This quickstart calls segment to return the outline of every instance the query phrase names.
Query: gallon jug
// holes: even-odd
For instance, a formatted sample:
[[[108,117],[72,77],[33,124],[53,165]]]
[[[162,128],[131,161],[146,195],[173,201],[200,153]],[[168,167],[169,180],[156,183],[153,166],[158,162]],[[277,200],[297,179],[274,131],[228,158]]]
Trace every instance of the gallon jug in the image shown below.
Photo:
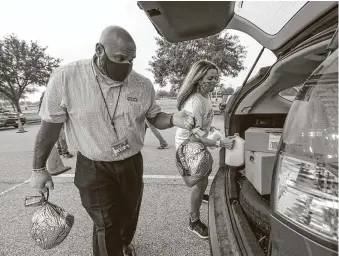
[[[207,136],[208,139],[215,140],[215,141],[222,138],[223,136],[219,130],[215,129]]]
[[[245,152],[245,141],[240,137],[238,133],[236,133],[234,134],[235,138],[234,139],[235,141],[233,149],[231,150],[226,149],[225,156],[225,163],[230,166],[237,167],[241,166],[244,164],[245,156],[244,158]]]
[[[216,141],[223,138],[223,136],[219,130],[215,129],[212,132],[211,131],[207,137],[209,139]],[[210,147],[210,149],[216,149],[216,147]]]

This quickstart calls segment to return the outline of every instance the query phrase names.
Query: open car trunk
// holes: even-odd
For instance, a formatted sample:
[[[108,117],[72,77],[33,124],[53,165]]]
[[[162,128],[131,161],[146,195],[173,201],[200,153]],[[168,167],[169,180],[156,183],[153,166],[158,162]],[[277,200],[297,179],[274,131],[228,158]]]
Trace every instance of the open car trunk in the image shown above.
[[[222,149],[220,156],[220,168],[213,182],[210,193],[209,216],[210,240],[212,255],[267,255],[270,243],[270,191],[273,169],[277,157],[273,153],[273,162],[270,166],[271,170],[263,170],[270,176],[269,183],[269,192],[262,195],[253,182],[248,180],[247,173],[251,171],[246,164],[240,168],[230,167],[225,164],[225,153]],[[326,48],[337,28],[328,28],[328,33],[320,33],[312,38],[306,47],[301,47],[292,51],[281,58],[271,67],[262,68],[247,84],[230,99],[225,111],[225,134],[232,135],[237,132],[245,140],[245,132],[250,128],[283,128],[289,110],[292,103],[280,96],[279,92],[303,84],[325,57],[327,52]],[[325,56],[314,61],[314,56]],[[249,153],[257,154],[254,150]]]
[[[161,2],[139,1],[139,5],[149,18],[161,36],[173,43],[209,36],[220,32],[225,28],[238,30],[249,34],[264,47],[272,51],[278,58],[276,63],[270,67],[265,67],[230,98],[225,109],[225,135],[232,135],[238,132],[245,140],[245,131],[249,128],[283,128],[291,102],[280,97],[279,93],[286,89],[299,86],[304,83],[314,70],[326,57],[328,44],[336,29],[338,21],[337,8],[337,2],[333,1],[321,2],[286,2],[286,5],[278,1],[264,2]],[[230,167],[225,164],[225,152],[223,148],[220,152],[220,167],[213,181],[210,192],[209,211],[209,231],[211,252],[213,256],[226,255],[270,255],[270,224],[267,220],[270,216],[270,194],[261,195],[246,178],[246,165],[239,168]],[[272,5],[264,14],[262,3],[267,3]],[[255,19],[260,15],[265,16],[262,23]],[[270,22],[280,24],[277,28],[270,27]],[[276,22],[280,16],[286,20],[282,23]],[[255,196],[247,197],[244,193],[244,187],[248,193]],[[294,11],[289,10],[290,6]]]
[[[299,43],[306,40],[310,36],[322,30],[331,23],[336,24],[337,10],[332,9],[337,5],[337,1],[331,1],[321,2],[317,1],[311,2],[284,2],[274,1],[274,5],[268,6],[265,2],[227,1],[160,1],[138,1],[138,5],[146,14],[160,35],[170,42],[175,43],[209,36],[222,32],[225,28],[238,30],[250,35],[263,46],[272,51],[278,55],[285,52]],[[272,21],[279,23],[277,28],[271,28],[266,24],[272,24]]]

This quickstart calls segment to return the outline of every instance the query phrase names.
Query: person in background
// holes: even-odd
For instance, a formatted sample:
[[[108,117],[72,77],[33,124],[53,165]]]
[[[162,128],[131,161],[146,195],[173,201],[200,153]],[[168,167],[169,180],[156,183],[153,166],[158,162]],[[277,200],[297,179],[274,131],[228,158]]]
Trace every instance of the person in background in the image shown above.
[[[40,112],[41,106],[44,96],[45,92],[44,91],[41,95],[39,102],[38,110],[38,114]]]
[[[133,61],[136,57],[136,45],[130,34],[123,28],[116,26],[108,26],[102,33],[98,42],[95,47],[95,55],[90,59],[80,60],[56,69],[50,77],[40,111],[42,122],[37,136],[34,150],[33,165],[30,181],[30,186],[42,192],[54,188],[53,180],[46,167],[48,157],[59,136],[61,128],[64,124],[68,142],[78,151],[74,183],[78,189],[82,204],[93,221],[93,256],[132,256],[136,254],[132,241],[136,230],[143,191],[143,160],[141,152],[144,144],[146,118],[157,129],[167,129],[175,126],[187,129],[193,129],[195,121],[191,114],[186,111],[179,111],[173,114],[164,113],[156,103],[155,96],[155,91],[151,81],[133,70]]]
[[[162,136],[158,130],[151,124],[150,124],[148,120],[146,118],[145,123],[145,129],[147,132],[147,128],[151,128],[150,129],[155,136],[156,136],[159,141],[160,145],[158,148],[159,149],[166,149],[164,148],[168,147],[168,143],[166,141]]]
[[[66,140],[65,134],[64,127],[62,127],[60,133],[59,138],[57,141],[57,148],[59,155],[61,155],[66,158],[72,158],[73,156],[68,150],[68,146]],[[43,92],[40,98],[39,106],[39,110],[38,111],[40,112],[41,105],[44,97],[44,93],[46,92]]]
[[[234,141],[232,136],[221,140],[214,141],[207,138],[210,131],[213,118],[213,109],[210,97],[210,93],[212,93],[217,85],[219,80],[219,70],[216,65],[208,61],[202,60],[193,64],[180,89],[177,99],[177,107],[178,111],[186,110],[193,113],[196,123],[195,127],[199,127],[206,135],[199,137],[199,141],[207,147],[225,147],[229,149],[233,149]],[[189,206],[189,230],[197,235],[201,238],[206,239],[208,238],[208,228],[200,219],[200,209],[203,199],[204,193],[208,185],[208,176],[206,176],[192,188]],[[189,129],[182,128],[178,127],[176,131],[175,140],[176,149],[188,138],[192,135]]]
[[[57,148],[59,155],[61,155],[66,158],[71,158],[74,156],[68,151],[68,147],[65,135],[64,125],[61,129],[59,138],[57,142]]]

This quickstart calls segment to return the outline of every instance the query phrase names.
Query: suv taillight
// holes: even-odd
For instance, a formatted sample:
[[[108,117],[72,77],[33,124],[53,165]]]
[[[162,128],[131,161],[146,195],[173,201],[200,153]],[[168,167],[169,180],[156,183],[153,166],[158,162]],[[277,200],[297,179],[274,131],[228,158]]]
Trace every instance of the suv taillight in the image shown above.
[[[296,225],[316,235],[336,243],[338,242],[338,179],[336,171],[332,171],[324,166],[303,160],[288,156],[280,155],[277,163],[276,176],[274,206],[274,212]]]

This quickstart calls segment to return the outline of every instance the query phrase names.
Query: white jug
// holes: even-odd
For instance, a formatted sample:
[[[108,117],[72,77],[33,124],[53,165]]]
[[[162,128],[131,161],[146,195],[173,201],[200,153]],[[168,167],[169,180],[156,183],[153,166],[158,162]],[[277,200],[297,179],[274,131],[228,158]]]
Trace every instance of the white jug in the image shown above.
[[[216,141],[223,138],[223,136],[221,132],[219,130],[215,129],[212,132],[211,131],[207,137],[208,139]],[[215,149],[217,148],[215,147],[209,147],[209,148],[214,150]]]
[[[221,139],[223,136],[221,132],[219,130],[215,129],[208,135],[208,136],[207,138],[212,140],[216,140],[214,141]]]
[[[234,139],[235,141],[233,149],[231,150],[226,149],[225,156],[225,163],[230,166],[234,167],[238,167],[243,165],[245,160],[245,140],[240,137],[238,133],[236,133],[234,134],[235,138]]]

